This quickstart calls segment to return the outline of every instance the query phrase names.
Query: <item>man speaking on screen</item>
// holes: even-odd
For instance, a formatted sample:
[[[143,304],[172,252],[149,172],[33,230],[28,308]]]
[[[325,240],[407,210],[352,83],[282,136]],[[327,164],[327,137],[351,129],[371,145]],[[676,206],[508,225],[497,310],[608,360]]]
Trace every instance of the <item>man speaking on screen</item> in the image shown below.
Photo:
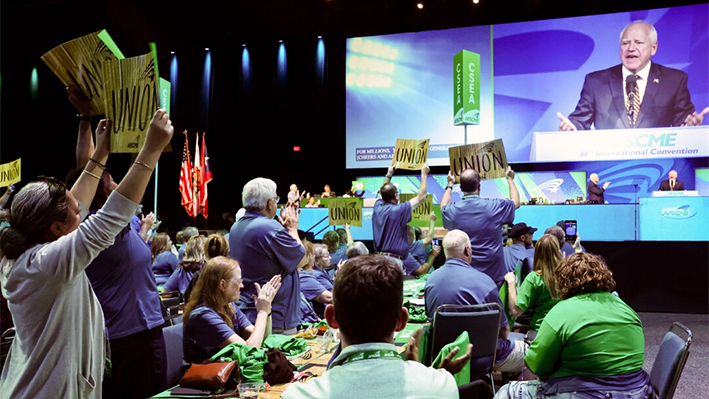
[[[634,21],[625,27],[621,33],[620,42],[620,52],[621,64],[604,70],[592,72],[586,76],[580,98],[575,110],[567,117],[560,113],[556,114],[561,120],[559,131],[589,130],[593,124],[598,129],[619,129],[701,125],[704,115],[709,112],[709,106],[700,113],[695,112],[687,86],[688,75],[682,71],[650,62],[658,47],[657,32],[652,24],[644,21]]]

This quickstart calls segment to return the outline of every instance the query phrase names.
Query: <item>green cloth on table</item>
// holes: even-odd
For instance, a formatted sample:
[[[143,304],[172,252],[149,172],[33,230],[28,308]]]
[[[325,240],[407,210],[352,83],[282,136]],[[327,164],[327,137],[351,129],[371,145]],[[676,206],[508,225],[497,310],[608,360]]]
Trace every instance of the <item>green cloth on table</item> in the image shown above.
[[[433,361],[431,366],[434,368],[438,368],[444,357],[450,353],[455,347],[459,347],[458,357],[461,356],[467,352],[467,348],[470,342],[468,332],[465,331],[458,336],[455,341],[444,346]],[[461,371],[454,375],[454,377],[458,386],[470,383],[470,361],[468,361]]]
[[[425,313],[425,308],[415,306],[411,304],[409,300],[404,300],[403,307],[407,308],[409,315],[408,321],[410,322],[423,323],[427,321],[427,317]]]
[[[263,349],[259,349],[243,344],[237,343],[233,343],[226,346],[211,358],[209,362],[223,362],[235,360],[238,361],[241,373],[242,381],[253,382],[264,382],[263,377],[264,367],[268,362],[267,351]]]
[[[426,274],[414,279],[404,280],[403,285],[403,290],[404,296],[411,296],[411,292],[414,291],[415,295],[424,295],[424,288],[427,280],[430,274]]]
[[[305,352],[308,348],[307,342],[303,338],[299,338],[278,334],[270,334],[263,342],[262,347],[266,349],[270,349],[274,348],[279,350],[287,356],[294,356]]]

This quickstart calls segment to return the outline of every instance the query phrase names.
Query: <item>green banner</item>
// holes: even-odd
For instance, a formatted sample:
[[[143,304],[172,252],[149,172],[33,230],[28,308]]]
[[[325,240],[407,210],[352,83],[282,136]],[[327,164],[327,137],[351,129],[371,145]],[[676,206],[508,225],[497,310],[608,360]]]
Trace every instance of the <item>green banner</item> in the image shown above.
[[[171,88],[171,83],[163,78],[159,78],[159,83],[158,81],[159,88],[160,108],[165,109],[168,115],[170,115],[170,110]]]
[[[360,191],[365,190],[366,186],[366,185],[365,181],[359,180],[355,180],[357,181],[352,181],[352,186],[353,186],[355,190]]]
[[[453,57],[454,69],[454,125],[480,125],[480,55],[466,50],[463,50]]]

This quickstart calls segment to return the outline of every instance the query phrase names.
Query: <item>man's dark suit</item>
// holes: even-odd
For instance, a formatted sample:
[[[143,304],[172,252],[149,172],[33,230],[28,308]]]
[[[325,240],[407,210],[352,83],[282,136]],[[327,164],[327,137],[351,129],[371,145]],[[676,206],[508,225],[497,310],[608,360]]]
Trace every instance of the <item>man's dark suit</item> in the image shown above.
[[[605,189],[601,186],[592,181],[589,181],[587,189],[588,197],[588,201],[594,201],[597,203],[602,204],[605,202],[604,197],[604,193]]]
[[[659,190],[660,191],[681,191],[685,190],[682,181],[676,180],[675,181],[674,189],[673,187],[671,190],[669,180],[663,180],[660,185]]]
[[[590,73],[586,76],[580,99],[575,110],[568,118],[579,130],[589,130],[593,124],[596,129],[624,129],[631,128],[627,115],[624,97],[625,84],[622,77],[622,65],[618,65],[611,68]],[[635,127],[640,128],[681,126],[688,115],[694,112],[695,108],[691,101],[689,92],[687,88],[687,73],[652,63],[650,69],[647,83]]]

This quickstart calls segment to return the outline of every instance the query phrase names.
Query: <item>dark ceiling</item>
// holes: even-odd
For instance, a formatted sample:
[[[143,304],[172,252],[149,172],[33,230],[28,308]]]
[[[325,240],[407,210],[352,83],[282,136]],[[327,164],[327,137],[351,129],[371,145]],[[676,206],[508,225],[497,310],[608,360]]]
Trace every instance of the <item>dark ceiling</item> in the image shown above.
[[[592,14],[674,5],[698,3],[686,0],[654,2],[597,0],[593,1],[529,0],[480,0],[478,5],[469,0],[404,0],[382,1],[360,0],[301,0],[219,1],[207,0],[172,2],[125,0],[58,0],[38,1],[2,0],[2,39],[4,48],[8,40],[22,43],[32,55],[41,54],[59,43],[105,27],[127,53],[143,52],[147,41],[154,41],[173,50],[186,46],[217,46],[221,43],[303,38],[321,35],[332,38],[426,30]],[[416,4],[420,1],[424,9],[417,9]]]

